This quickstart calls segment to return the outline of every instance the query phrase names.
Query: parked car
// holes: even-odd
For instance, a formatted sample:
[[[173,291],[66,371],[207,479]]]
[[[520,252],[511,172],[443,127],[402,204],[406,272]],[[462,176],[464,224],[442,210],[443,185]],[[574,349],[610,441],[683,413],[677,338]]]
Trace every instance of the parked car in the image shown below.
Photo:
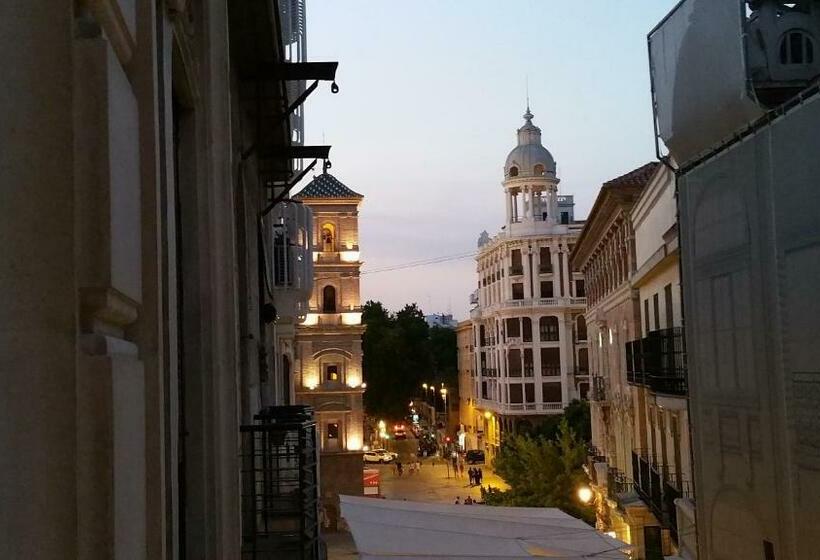
[[[483,464],[485,461],[485,456],[484,451],[480,450],[468,450],[465,455],[465,459],[468,464]]]
[[[398,453],[394,452],[381,448],[375,449],[372,451],[379,454],[382,456],[383,462],[389,462],[393,461],[398,458]]]
[[[363,453],[363,459],[365,463],[383,463],[384,461],[383,455],[374,451],[367,451]]]

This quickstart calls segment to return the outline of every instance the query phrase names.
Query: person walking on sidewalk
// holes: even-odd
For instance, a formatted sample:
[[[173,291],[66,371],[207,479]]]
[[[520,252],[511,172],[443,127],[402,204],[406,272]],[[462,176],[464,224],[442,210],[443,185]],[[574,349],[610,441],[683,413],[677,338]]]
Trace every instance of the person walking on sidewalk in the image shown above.
[[[477,470],[476,475],[476,482],[479,487],[482,483],[483,476],[483,472],[480,466]]]

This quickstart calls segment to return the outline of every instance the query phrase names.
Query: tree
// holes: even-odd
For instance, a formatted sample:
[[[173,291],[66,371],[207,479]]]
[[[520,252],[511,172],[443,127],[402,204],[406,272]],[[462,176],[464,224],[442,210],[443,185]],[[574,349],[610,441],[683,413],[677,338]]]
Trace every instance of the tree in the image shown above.
[[[538,507],[555,507],[590,523],[594,521],[595,516],[593,507],[580,502],[576,495],[578,488],[586,483],[586,476],[582,469],[587,449],[569,425],[567,418],[560,420],[556,437],[550,440],[528,435],[514,435],[506,438],[494,462],[494,471],[511,486],[507,491],[482,492],[484,500],[491,505]]]
[[[456,335],[454,329],[435,326],[429,329],[429,340],[432,364],[433,380],[437,385],[442,382],[449,386],[454,386],[458,384],[457,344]]]
[[[548,416],[539,424],[529,431],[529,435],[536,437],[541,437],[547,440],[553,440],[557,436],[560,424],[563,419],[567,421],[569,426],[576,435],[580,441],[587,443],[591,442],[591,422],[589,406],[588,402],[575,399],[569,403],[562,415]]]

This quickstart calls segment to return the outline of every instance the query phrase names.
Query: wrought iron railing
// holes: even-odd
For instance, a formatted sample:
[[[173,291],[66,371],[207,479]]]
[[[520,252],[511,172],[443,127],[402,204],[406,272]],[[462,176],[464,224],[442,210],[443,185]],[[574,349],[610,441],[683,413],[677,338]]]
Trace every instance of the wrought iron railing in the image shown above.
[[[652,331],[644,338],[625,343],[627,381],[634,384],[648,385],[650,389],[658,393],[685,396],[688,390],[685,339],[683,330],[680,326],[674,328]]]
[[[317,438],[312,409],[305,405],[268,407],[255,417],[256,424],[241,426],[241,507],[242,537],[241,556],[243,560],[275,560],[284,559],[315,560],[321,558],[321,544],[319,533]]]

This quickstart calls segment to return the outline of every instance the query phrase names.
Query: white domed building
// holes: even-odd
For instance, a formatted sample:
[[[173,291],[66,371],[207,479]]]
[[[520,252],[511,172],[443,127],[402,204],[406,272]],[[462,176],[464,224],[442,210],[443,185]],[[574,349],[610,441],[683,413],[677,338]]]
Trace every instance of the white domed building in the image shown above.
[[[583,276],[570,268],[569,255],[584,223],[574,220],[574,204],[572,195],[558,195],[557,161],[541,142],[541,130],[532,122],[533,115],[527,107],[524,124],[517,132],[517,145],[507,156],[504,168],[503,190],[506,208],[506,223],[495,237],[481,236],[477,258],[478,286],[471,299],[475,362],[471,402],[472,426],[476,427],[476,446],[494,455],[504,432],[526,431],[548,415],[559,414],[574,398],[585,398],[588,387],[588,358],[583,314],[586,302]]]

